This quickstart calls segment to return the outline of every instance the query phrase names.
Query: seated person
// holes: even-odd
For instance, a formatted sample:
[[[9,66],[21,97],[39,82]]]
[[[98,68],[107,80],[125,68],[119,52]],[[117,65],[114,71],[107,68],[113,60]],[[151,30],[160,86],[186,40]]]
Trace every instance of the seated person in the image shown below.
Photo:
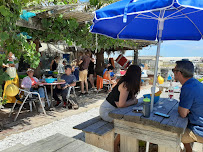
[[[57,85],[58,86],[54,89],[53,93],[53,97],[57,102],[55,106],[58,106],[61,102],[61,101],[58,97],[59,93],[62,97],[63,103],[64,103],[63,107],[66,108],[67,102],[66,96],[67,96],[68,91],[68,87],[73,86],[77,85],[76,84],[76,77],[73,75],[71,69],[72,71],[72,67],[70,65],[66,65],[65,68],[65,74],[62,75],[61,78],[62,79],[66,81],[66,83],[65,84]]]
[[[116,81],[114,80],[113,79],[110,75],[111,71],[112,73],[114,68],[112,67],[114,66],[109,66],[107,72],[106,70],[103,76],[103,79],[109,80],[112,85],[113,88],[116,84]]]
[[[104,75],[104,74],[108,69],[109,66],[111,66],[109,63],[107,66],[103,71],[103,77]],[[115,76],[115,74],[112,70],[112,72],[110,72],[110,76],[113,77]]]
[[[194,74],[194,66],[192,62],[184,60],[180,61],[176,61],[176,65],[174,69],[171,70],[173,71],[175,78],[175,80],[180,82],[182,85],[180,96],[180,100],[178,110],[178,112],[182,118],[188,117],[188,124],[187,128],[182,136],[181,140],[185,147],[186,151],[187,152],[192,152],[191,143],[196,142],[198,142],[203,143],[203,93],[202,95],[203,89],[203,84],[200,83],[197,79],[193,78]]]
[[[21,85],[22,88],[28,89],[28,91],[33,92],[38,92],[40,96],[43,106],[45,106],[45,102],[44,98],[45,98],[44,88],[40,87],[39,86],[38,84],[39,80],[35,77],[33,77],[34,71],[32,68],[28,68],[27,72],[28,76],[23,78]],[[41,112],[42,112],[42,108],[40,104],[38,111]]]

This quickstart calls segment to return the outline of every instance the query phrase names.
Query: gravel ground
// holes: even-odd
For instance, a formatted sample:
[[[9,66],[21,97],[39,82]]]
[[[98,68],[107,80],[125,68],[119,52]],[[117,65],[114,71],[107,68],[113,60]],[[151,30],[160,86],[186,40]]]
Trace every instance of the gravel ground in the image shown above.
[[[84,140],[84,133],[83,135],[82,131],[73,129],[73,125],[74,126],[90,119],[99,115],[99,107],[95,107],[97,108],[92,108],[91,110],[75,115],[70,116],[60,120],[52,122],[52,123],[42,126],[29,130],[25,132],[22,132],[18,134],[13,134],[0,141],[0,150],[3,150],[15,145],[19,143],[24,144],[22,145],[27,145],[47,137],[55,134],[58,133],[71,137],[74,137],[78,139]],[[143,96],[142,95],[150,92],[150,89],[141,89],[140,94],[139,93],[138,98]]]

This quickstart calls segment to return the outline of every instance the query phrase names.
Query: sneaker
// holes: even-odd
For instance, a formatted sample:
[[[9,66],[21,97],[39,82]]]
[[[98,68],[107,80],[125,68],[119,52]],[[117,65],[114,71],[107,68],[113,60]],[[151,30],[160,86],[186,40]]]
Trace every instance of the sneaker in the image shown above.
[[[85,93],[80,93],[79,96],[81,96],[85,95]]]
[[[60,106],[58,105],[62,102],[57,101],[57,104],[56,102],[55,107]]]
[[[83,94],[87,95],[90,93],[86,92]]]
[[[67,102],[63,102],[63,108],[66,108]]]

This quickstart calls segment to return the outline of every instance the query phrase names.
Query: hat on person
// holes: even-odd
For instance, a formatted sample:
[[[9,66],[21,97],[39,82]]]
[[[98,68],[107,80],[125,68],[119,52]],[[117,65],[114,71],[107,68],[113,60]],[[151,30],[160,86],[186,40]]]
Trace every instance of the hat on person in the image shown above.
[[[27,72],[31,71],[34,72],[34,69],[30,68],[29,69],[28,67]]]

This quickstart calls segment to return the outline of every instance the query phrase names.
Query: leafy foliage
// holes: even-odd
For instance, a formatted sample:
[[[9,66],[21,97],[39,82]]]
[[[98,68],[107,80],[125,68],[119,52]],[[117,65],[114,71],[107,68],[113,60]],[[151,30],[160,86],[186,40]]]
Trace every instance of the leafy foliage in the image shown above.
[[[25,59],[31,66],[31,67],[35,68],[38,67],[40,54],[35,51],[35,44],[32,42],[27,42],[26,38],[23,35],[17,36],[18,33],[20,33],[19,27],[17,27],[15,23],[19,19],[22,8],[22,6],[26,3],[30,2],[32,0],[3,0],[1,1],[0,2],[0,40],[0,47],[5,51],[6,55],[10,52],[13,52],[18,59],[23,55]],[[1,58],[0,65],[1,65],[6,62],[6,57],[4,54],[0,54],[0,60]]]
[[[31,67],[36,68],[38,65],[40,61],[39,59],[40,55],[39,53],[35,51],[35,45],[32,41],[30,42],[29,43],[23,35],[17,36],[18,33],[20,33],[19,27],[16,26],[16,22],[19,18],[21,13],[22,7],[23,6],[27,3],[33,1],[31,0],[1,0],[0,3],[0,47],[2,51],[6,53],[4,54],[0,54],[0,66],[2,66],[2,64],[7,62],[7,53],[12,52],[19,60],[22,55],[24,57],[25,61],[31,65]],[[1,70],[0,71],[0,98],[2,95],[2,87],[3,81],[5,81],[9,79],[9,77],[6,73]],[[1,98],[0,101],[0,105],[1,103],[6,101]]]

